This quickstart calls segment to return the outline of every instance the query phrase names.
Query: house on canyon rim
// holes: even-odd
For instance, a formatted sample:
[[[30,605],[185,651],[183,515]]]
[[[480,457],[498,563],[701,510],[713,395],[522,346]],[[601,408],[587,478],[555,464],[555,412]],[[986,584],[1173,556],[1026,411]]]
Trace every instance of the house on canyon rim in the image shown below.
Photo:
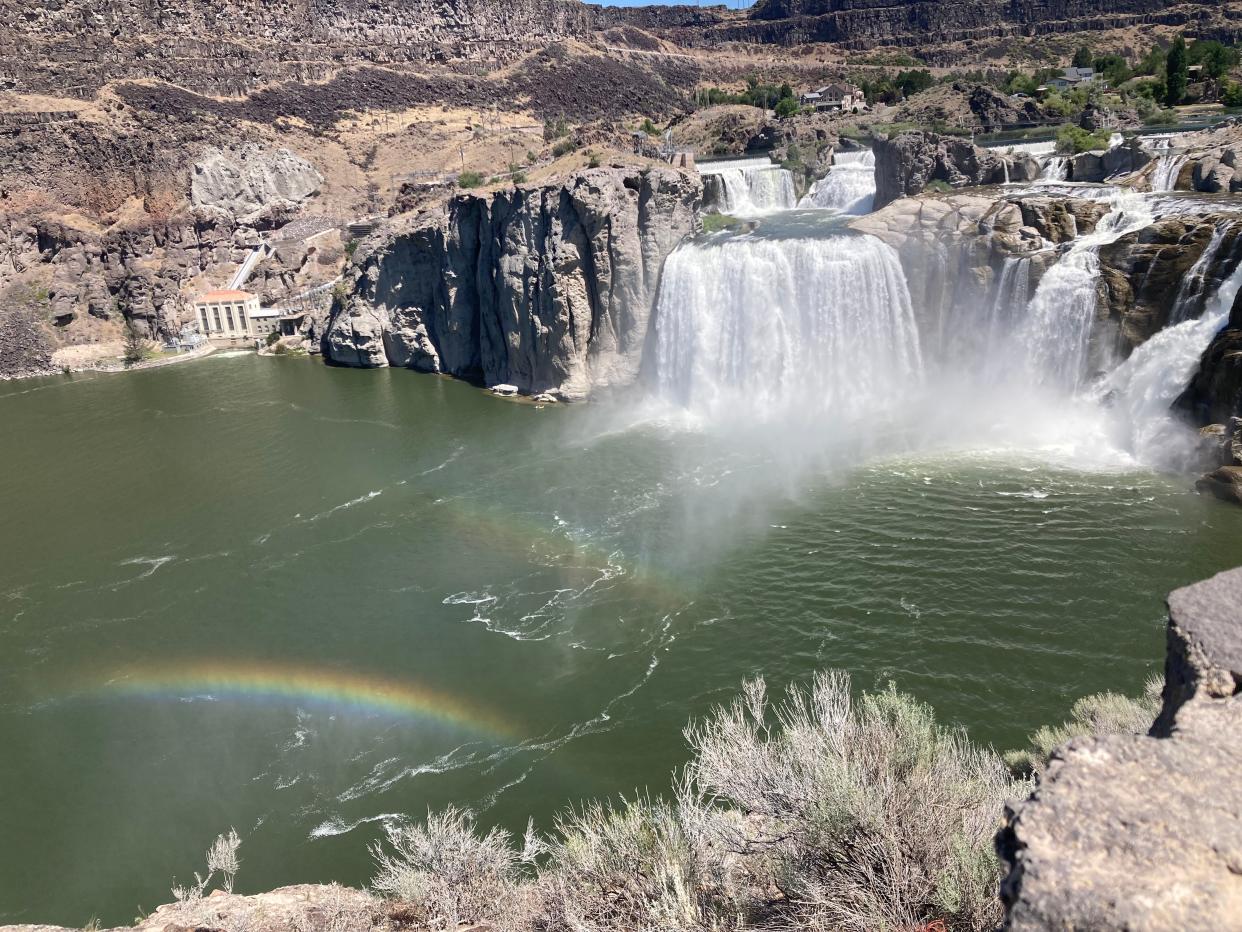
[[[800,106],[820,111],[860,113],[868,109],[862,89],[847,83],[833,83],[801,94],[799,98]]]

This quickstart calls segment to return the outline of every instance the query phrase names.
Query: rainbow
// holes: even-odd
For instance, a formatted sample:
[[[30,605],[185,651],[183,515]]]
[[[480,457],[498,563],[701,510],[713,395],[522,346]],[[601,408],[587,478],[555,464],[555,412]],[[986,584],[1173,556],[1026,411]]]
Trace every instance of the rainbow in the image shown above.
[[[410,682],[322,667],[308,667],[246,661],[218,661],[162,665],[157,669],[132,669],[116,672],[89,691],[96,695],[162,699],[183,699],[199,696],[255,701],[280,701],[341,711],[424,720],[498,739],[514,739],[520,734],[513,724],[483,708],[442,691]]]

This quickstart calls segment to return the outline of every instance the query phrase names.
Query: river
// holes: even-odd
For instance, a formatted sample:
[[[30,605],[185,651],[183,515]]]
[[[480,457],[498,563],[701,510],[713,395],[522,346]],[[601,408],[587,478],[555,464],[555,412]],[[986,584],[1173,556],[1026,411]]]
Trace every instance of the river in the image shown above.
[[[189,880],[214,835],[233,826],[243,838],[239,891],[310,881],[366,882],[369,843],[389,821],[453,803],[475,808],[482,822],[521,831],[529,814],[546,829],[559,809],[585,798],[667,789],[670,771],[686,758],[680,728],[757,673],[779,688],[823,668],[847,669],[862,688],[896,683],[983,742],[1007,749],[1040,724],[1062,720],[1074,698],[1107,688],[1135,693],[1162,662],[1164,596],[1169,589],[1242,562],[1237,510],[1194,493],[1186,476],[1163,476],[1122,461],[1066,462],[980,445],[892,455],[879,446],[853,462],[830,461],[739,423],[699,424],[618,402],[571,407],[504,402],[465,384],[401,370],[335,370],[312,361],[225,354],[180,366],[121,375],[82,375],[0,385],[0,412],[7,438],[0,477],[0,749],[0,921],[117,924],[170,899],[172,879]]]

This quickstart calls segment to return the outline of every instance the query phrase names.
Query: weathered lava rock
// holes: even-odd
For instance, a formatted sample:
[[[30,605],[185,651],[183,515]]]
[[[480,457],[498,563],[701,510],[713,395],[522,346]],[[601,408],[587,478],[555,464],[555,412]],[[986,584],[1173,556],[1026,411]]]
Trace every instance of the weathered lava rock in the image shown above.
[[[553,186],[508,188],[488,196],[460,196],[451,201],[447,213],[430,213],[377,233],[355,256],[353,293],[334,314],[325,339],[325,354],[337,364],[368,367],[391,365],[450,374],[492,385],[510,383],[526,394],[550,393],[569,400],[584,398],[599,387],[625,385],[636,379],[664,259],[684,237],[695,231],[703,187],[697,175],[657,168],[587,170]]]

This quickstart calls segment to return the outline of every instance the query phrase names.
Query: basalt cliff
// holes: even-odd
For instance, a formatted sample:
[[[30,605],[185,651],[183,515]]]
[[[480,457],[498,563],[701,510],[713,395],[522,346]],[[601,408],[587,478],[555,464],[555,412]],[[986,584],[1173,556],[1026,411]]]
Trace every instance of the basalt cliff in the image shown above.
[[[338,364],[371,367],[392,365],[455,375],[493,385],[512,385],[525,394],[580,400],[599,388],[632,383],[638,372],[664,259],[696,227],[701,185],[693,176],[660,167],[642,170],[603,168],[581,172],[560,185],[519,187],[485,196],[457,196],[443,210],[427,212],[384,231],[358,250],[354,289],[336,310],[324,340],[327,357]]]

